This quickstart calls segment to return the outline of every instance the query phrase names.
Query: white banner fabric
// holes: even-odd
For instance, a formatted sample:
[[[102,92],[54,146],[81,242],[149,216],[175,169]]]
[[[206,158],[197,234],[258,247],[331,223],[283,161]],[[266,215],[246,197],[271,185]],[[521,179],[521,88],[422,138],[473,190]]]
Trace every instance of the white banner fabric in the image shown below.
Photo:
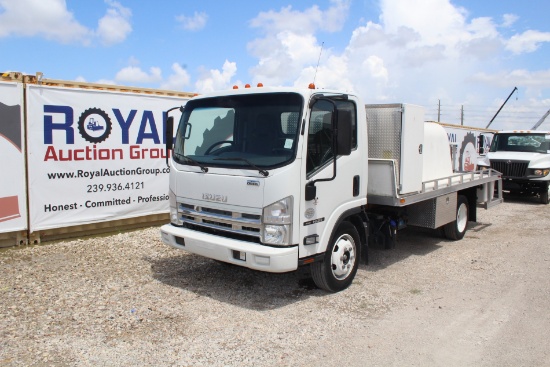
[[[25,144],[22,112],[24,107],[23,96],[23,84],[14,82],[0,82],[0,208],[0,233],[5,233],[27,229],[26,189],[25,176]]]
[[[165,146],[166,110],[185,104],[187,99],[160,95],[27,85],[28,158],[30,227],[31,232],[47,229],[115,220],[169,212],[168,183],[169,170],[166,165]],[[173,115],[178,122],[180,114],[178,109]]]

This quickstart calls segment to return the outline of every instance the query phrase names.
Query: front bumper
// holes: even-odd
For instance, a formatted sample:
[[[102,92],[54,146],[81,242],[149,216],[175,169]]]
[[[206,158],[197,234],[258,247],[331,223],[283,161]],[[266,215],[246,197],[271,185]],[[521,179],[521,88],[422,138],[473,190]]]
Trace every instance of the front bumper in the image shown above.
[[[253,269],[267,272],[280,273],[296,270],[298,266],[298,246],[288,247],[271,247],[262,245],[208,234],[167,224],[160,227],[162,242],[172,247],[213,259]]]
[[[503,183],[503,189],[509,191],[534,191],[532,192],[546,191],[548,188],[548,184],[549,184],[548,180],[531,180],[524,178],[511,178],[503,177],[502,181]]]

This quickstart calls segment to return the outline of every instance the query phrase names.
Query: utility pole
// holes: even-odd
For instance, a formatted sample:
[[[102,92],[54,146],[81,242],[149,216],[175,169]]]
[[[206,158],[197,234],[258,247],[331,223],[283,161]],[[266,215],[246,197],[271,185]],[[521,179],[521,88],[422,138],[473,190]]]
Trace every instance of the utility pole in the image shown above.
[[[437,121],[440,122],[441,108],[441,103],[439,99],[438,102],[438,117]]]
[[[461,105],[461,125],[464,125],[464,107],[465,106]]]

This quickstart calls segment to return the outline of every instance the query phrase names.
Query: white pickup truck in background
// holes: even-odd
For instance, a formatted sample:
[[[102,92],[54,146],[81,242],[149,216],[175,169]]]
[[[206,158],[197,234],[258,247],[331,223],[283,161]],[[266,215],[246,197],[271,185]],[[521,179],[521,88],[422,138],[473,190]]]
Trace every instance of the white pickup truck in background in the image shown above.
[[[512,131],[501,131],[495,134],[489,152],[478,161],[478,168],[491,168],[502,173],[503,181],[503,189],[513,194],[538,195],[542,204],[546,204],[550,202],[549,196],[550,186],[550,131],[524,130],[514,130]]]

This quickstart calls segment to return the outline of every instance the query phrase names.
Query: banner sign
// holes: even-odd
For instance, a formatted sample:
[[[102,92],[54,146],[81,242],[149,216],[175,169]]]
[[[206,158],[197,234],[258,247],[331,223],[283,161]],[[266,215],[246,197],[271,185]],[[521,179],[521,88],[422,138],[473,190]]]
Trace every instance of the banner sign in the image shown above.
[[[22,83],[0,82],[0,151],[1,155],[0,164],[0,233],[5,233],[27,229],[26,191],[25,174],[25,143],[22,113],[23,109],[23,87]]]
[[[28,165],[29,178],[30,226],[32,231],[114,220],[168,212],[168,172],[165,152],[166,110],[185,104],[186,99],[161,95],[27,85]],[[176,121],[180,117],[178,109],[174,115]]]
[[[457,150],[453,164],[454,169],[461,172],[469,171],[473,171],[477,170],[477,161],[489,151],[494,133],[492,131],[473,128],[460,126],[460,125],[453,126],[447,125],[443,125],[447,133],[450,145],[455,146]],[[480,134],[483,135],[483,146],[484,154],[479,154],[479,141],[478,141]]]

